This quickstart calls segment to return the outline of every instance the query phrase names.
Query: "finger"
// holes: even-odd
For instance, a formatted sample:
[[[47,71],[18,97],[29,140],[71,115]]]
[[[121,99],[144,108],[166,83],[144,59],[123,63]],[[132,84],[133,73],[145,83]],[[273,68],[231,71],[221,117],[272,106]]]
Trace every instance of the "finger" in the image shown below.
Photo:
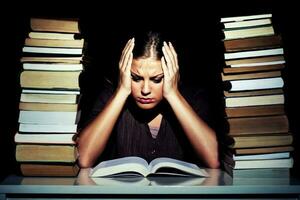
[[[169,76],[169,72],[166,65],[166,61],[164,57],[165,56],[162,56],[161,61],[163,71],[164,75],[164,78],[168,78]]]
[[[168,42],[167,48],[166,48],[171,61],[172,62],[171,69],[173,71],[174,75],[178,70],[176,66],[177,65],[176,62],[176,55],[175,57],[173,53],[174,53],[170,45],[170,42]]]
[[[174,60],[175,66],[178,70],[179,67],[178,62],[178,57],[175,49],[171,42],[169,42],[169,46]]]
[[[132,38],[128,40],[125,46],[122,51],[122,54],[123,56],[131,43],[133,39],[134,38]]]
[[[132,51],[134,47],[134,40],[133,40],[128,48],[128,50],[125,55],[124,64],[124,69],[126,72],[128,68],[131,69],[132,59],[133,59],[133,55]]]
[[[126,74],[130,74],[131,67],[133,58],[133,54],[132,51],[129,55],[126,65],[125,69],[124,69]]]
[[[121,69],[123,65],[124,61],[124,55],[125,51],[127,48],[127,47],[131,41],[131,40],[132,39],[128,40],[126,44],[121,53],[120,59],[119,62],[119,69]]]
[[[163,51],[166,62],[167,67],[170,75],[174,73],[172,65],[172,60],[171,62],[170,54],[167,49],[168,48],[165,42],[164,41],[164,45],[162,49]]]
[[[134,39],[131,39],[131,40],[128,45],[127,47],[126,45],[126,50],[125,48],[122,56],[122,59],[120,67],[123,70],[125,70],[126,66],[128,62],[128,59],[133,49],[134,45]]]

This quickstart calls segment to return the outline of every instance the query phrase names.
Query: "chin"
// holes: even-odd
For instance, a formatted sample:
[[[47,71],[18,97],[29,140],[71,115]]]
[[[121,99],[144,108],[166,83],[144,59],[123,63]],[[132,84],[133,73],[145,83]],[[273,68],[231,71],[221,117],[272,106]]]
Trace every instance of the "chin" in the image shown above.
[[[147,110],[154,109],[152,108],[156,107],[157,104],[156,103],[144,104],[137,102],[136,101],[137,106],[142,109]]]

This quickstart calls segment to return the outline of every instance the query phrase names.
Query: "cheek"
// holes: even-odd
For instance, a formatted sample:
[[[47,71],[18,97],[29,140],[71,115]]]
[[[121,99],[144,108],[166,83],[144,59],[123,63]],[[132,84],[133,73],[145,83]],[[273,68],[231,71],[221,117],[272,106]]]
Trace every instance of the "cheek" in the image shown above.
[[[159,84],[153,84],[152,88],[152,92],[155,93],[156,96],[162,98],[163,90],[163,84],[161,83]]]
[[[133,81],[131,81],[131,92],[133,96],[137,96],[135,95],[139,94],[140,90],[140,88],[139,84]]]

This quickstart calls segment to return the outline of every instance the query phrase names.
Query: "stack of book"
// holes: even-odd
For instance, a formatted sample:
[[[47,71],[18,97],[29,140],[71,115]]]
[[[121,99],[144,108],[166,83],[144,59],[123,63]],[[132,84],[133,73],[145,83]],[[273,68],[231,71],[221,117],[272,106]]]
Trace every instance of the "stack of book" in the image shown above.
[[[30,18],[30,31],[22,49],[23,55],[21,62],[23,69],[20,75],[20,85],[22,90],[19,105],[19,127],[14,139],[16,144],[16,159],[20,166],[20,170],[24,176],[76,176],[79,170],[76,163],[78,156],[75,143],[77,131],[77,126],[80,116],[79,100],[80,96],[79,77],[83,69],[82,61],[84,46],[84,39],[77,39],[80,36],[79,19]]]
[[[293,137],[289,130],[289,122],[284,107],[285,100],[284,91],[284,81],[282,75],[282,70],[285,66],[285,61],[281,35],[274,30],[272,19],[272,14],[262,14],[256,15],[220,18],[223,26],[224,40],[223,38],[225,63],[221,74],[224,87],[225,111],[229,127],[228,133],[234,142],[231,147],[232,151],[225,160],[228,168],[232,170],[233,174],[238,173],[237,170],[261,169],[290,169],[293,165],[293,159],[291,155]]]

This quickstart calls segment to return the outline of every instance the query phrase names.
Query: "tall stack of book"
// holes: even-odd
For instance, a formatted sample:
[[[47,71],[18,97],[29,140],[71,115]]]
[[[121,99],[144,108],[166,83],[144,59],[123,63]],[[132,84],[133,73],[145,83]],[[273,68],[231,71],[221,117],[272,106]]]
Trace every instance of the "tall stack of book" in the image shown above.
[[[20,75],[20,85],[22,90],[19,105],[19,127],[14,139],[16,144],[16,159],[20,166],[20,170],[24,176],[76,176],[79,170],[76,162],[78,157],[75,141],[77,132],[77,126],[80,116],[79,100],[80,96],[79,77],[83,69],[82,61],[84,46],[84,39],[79,39],[80,34],[79,23],[79,19],[30,18],[30,31],[26,39],[22,50],[23,54],[21,61],[23,69]]]
[[[261,14],[259,15],[229,17],[221,18],[224,36],[223,42],[224,46],[224,58],[225,62],[221,76],[224,86],[225,111],[229,127],[228,133],[234,142],[231,147],[232,151],[225,160],[226,165],[234,175],[244,171],[256,169],[263,170],[269,169],[278,170],[289,170],[293,165],[293,159],[291,155],[293,148],[292,143],[293,137],[289,130],[289,122],[284,107],[284,81],[282,75],[282,71],[285,66],[285,61],[281,35],[274,30],[272,19],[272,14]]]

